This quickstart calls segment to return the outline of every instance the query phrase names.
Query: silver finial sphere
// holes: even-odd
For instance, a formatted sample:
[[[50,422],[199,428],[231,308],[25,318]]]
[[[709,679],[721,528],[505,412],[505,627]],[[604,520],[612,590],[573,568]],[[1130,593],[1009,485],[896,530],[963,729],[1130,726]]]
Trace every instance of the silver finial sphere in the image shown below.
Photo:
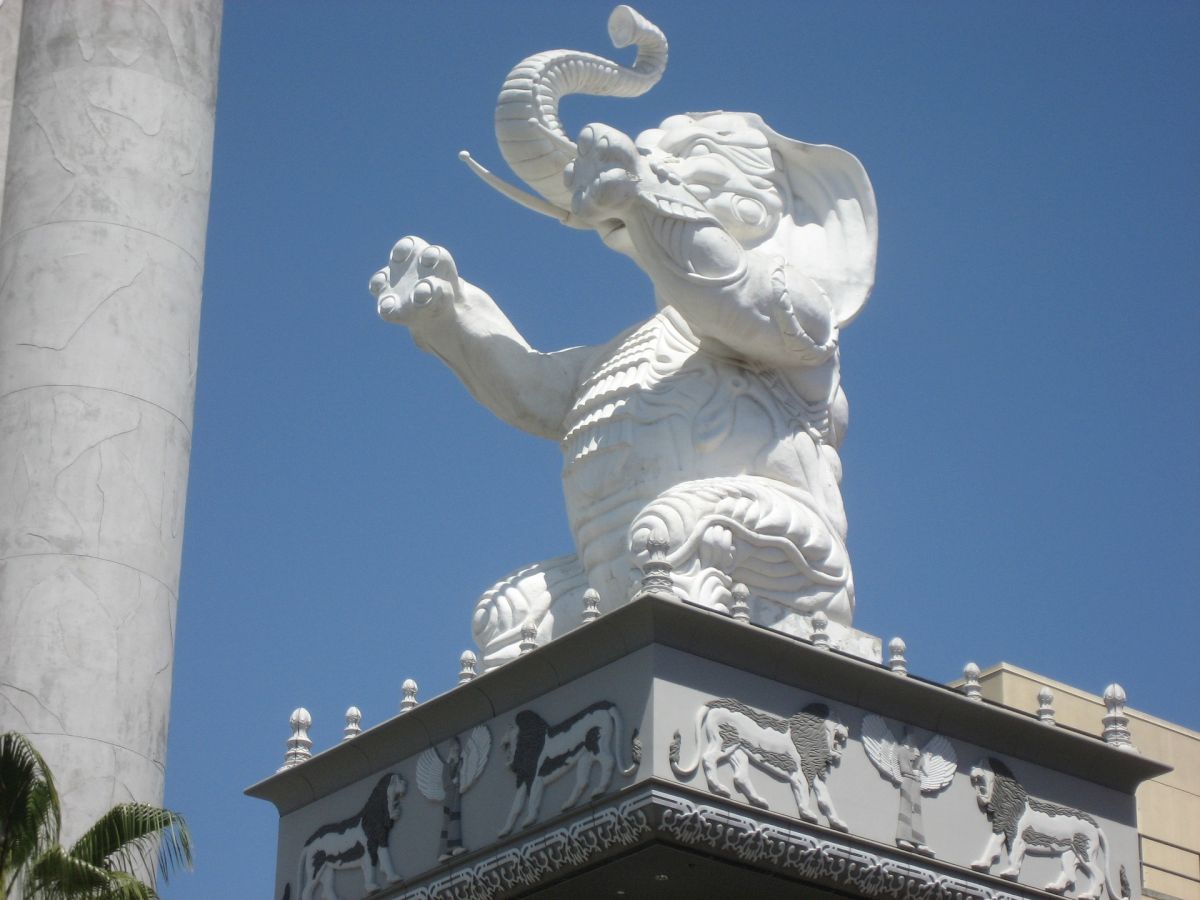
[[[345,715],[346,725],[343,731],[343,740],[348,740],[358,735],[362,730],[360,724],[362,717],[361,710],[355,706],[351,706],[346,710]]]
[[[418,691],[418,683],[414,680],[408,677],[402,684],[402,698],[400,706],[400,712],[403,713],[410,711],[418,705],[417,695]]]
[[[962,688],[963,693],[971,700],[982,701],[982,694],[980,682],[980,668],[975,662],[969,662],[964,666],[963,673],[964,682]]]
[[[459,660],[460,666],[460,670],[458,678],[458,684],[464,684],[473,680],[477,675],[477,669],[478,659],[476,654],[470,650],[464,650],[460,656]]]

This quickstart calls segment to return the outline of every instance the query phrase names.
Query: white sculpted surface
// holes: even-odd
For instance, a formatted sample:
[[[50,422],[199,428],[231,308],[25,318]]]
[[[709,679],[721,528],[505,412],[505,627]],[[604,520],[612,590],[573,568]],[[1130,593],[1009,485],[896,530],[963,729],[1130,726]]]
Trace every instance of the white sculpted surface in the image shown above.
[[[1058,860],[1062,867],[1059,876],[1043,888],[1048,892],[1062,895],[1071,892],[1080,900],[1097,900],[1106,896],[1112,900],[1130,897],[1124,866],[1119,869],[1120,894],[1115,891],[1109,873],[1109,851],[1106,836],[1094,818],[1085,812],[1030,795],[1003,761],[993,757],[979,760],[971,769],[970,776],[978,804],[992,825],[992,833],[981,858],[970,865],[975,870],[988,872],[1007,855],[1007,864],[995,874],[1013,881],[1019,879],[1026,855],[1048,856]]]
[[[585,589],[598,591],[601,612],[629,601],[652,542],[666,542],[675,588],[690,600],[727,611],[734,582],[748,587],[752,621],[807,637],[814,612],[823,611],[835,645],[847,643],[854,603],[837,451],[847,424],[847,402],[840,385],[839,332],[864,305],[875,275],[876,214],[872,189],[860,162],[840,149],[784,139],[754,114],[720,112],[673,116],[635,139],[603,124],[587,125],[572,142],[557,119],[558,100],[571,92],[632,97],[653,87],[666,65],[666,42],[659,30],[628,7],[617,7],[608,25],[615,45],[639,47],[632,68],[577,51],[548,51],[523,60],[506,79],[495,118],[500,147],[511,168],[546,199],[532,197],[500,181],[467,158],[472,168],[509,197],[574,227],[595,229],[610,248],[631,257],[653,282],[657,313],[603,345],[543,353],[531,348],[488,295],[461,277],[449,252],[413,236],[401,239],[370,284],[382,318],[408,326],[418,344],[446,362],[480,401],[509,424],[562,444],[564,493],[577,553],[520,569],[482,595],[472,625],[487,668],[516,656],[523,626],[536,625],[539,644],[581,624]]]
[[[681,764],[682,736],[675,731],[669,750],[669,764],[676,777],[687,781],[702,767],[709,790],[723,798],[732,796],[719,777],[719,766],[724,763],[732,770],[734,787],[754,806],[767,810],[770,804],[755,791],[751,777],[753,767],[789,784],[801,819],[810,822],[820,822],[810,803],[811,794],[833,830],[849,831],[849,827],[837,814],[826,780],[831,768],[838,765],[848,742],[848,730],[824,703],[812,703],[786,720],[757,710],[732,698],[721,698],[708,702],[697,711],[695,722],[696,755],[688,765]]]

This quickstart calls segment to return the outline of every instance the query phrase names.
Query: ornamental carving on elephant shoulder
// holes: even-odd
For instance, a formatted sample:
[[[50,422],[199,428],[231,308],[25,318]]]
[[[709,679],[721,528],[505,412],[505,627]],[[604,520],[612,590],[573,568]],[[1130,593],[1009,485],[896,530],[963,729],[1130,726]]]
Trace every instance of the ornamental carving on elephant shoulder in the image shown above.
[[[584,590],[595,589],[602,613],[629,601],[654,548],[665,546],[673,589],[694,602],[726,610],[735,582],[748,588],[753,622],[807,637],[815,612],[825,613],[835,645],[850,641],[855,587],[847,550],[838,453],[849,411],[840,378],[840,331],[861,311],[874,281],[878,217],[871,185],[859,160],[841,149],[786,139],[755,114],[727,112],[675,115],[633,138],[605,124],[588,124],[571,140],[559,118],[559,100],[572,93],[632,97],[651,89],[666,68],[667,44],[663,32],[632,9],[620,5],[608,23],[616,47],[637,46],[631,67],[583,51],[557,50],[534,54],[517,65],[503,84],[496,112],[496,132],[505,161],[539,196],[516,189],[465,157],[487,182],[523,205],[575,228],[592,230],[612,249],[631,258],[651,280],[655,312],[604,344],[544,353],[531,347],[488,294],[461,276],[450,252],[414,236],[401,239],[369,284],[382,319],[407,326],[418,345],[444,361],[484,405],[513,426],[559,443],[564,453],[563,487],[576,552],[519,569],[482,594],[472,624],[485,669],[516,657],[524,628],[535,627],[538,644],[581,625]]]

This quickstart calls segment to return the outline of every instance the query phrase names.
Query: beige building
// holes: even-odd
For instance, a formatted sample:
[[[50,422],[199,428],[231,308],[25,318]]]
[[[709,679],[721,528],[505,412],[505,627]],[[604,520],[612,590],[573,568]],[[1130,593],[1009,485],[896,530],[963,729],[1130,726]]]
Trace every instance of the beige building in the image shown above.
[[[1132,709],[1127,709],[1133,742],[1145,756],[1173,767],[1173,771],[1143,784],[1137,792],[1138,820],[1145,896],[1159,900],[1200,900],[1200,733]],[[1058,724],[1097,735],[1106,709],[1100,697],[1007,663],[1000,663],[980,673],[982,697],[1020,711],[1032,713],[1039,707],[1038,694],[1044,685],[1054,694],[1053,706]]]

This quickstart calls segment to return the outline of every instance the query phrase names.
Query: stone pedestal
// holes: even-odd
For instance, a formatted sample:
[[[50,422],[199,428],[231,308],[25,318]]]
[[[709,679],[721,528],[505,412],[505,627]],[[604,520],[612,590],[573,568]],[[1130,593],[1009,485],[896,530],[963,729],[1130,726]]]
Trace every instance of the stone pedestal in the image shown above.
[[[1139,896],[1134,789],[1167,768],[1089,737],[854,657],[681,602],[645,596],[565,636],[263,781],[247,793],[273,802],[281,813],[275,896],[299,897],[314,879],[334,888],[338,897],[399,897],[732,897],[756,890],[763,896],[846,896],[1041,897],[1048,886],[1072,895]]]

